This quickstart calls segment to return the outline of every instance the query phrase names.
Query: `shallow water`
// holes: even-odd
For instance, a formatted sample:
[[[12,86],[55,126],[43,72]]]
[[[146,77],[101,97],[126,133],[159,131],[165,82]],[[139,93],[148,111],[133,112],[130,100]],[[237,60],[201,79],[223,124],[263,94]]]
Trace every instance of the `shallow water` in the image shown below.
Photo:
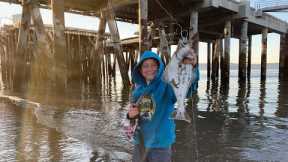
[[[110,79],[108,84],[99,89],[95,89],[87,87],[79,89],[71,88],[64,94],[60,95],[54,92],[49,92],[38,90],[29,90],[24,93],[12,93],[8,91],[3,93],[10,96],[16,96],[27,99],[27,102],[14,101],[13,105],[10,100],[1,98],[0,107],[0,161],[101,161],[102,158],[106,161],[128,161],[132,147],[121,131],[121,122],[125,115],[129,98],[129,90],[122,89],[121,80],[118,75],[115,79]],[[189,100],[190,114],[194,116],[193,124],[177,121],[177,138],[173,158],[174,162],[208,161],[287,161],[288,143],[286,139],[288,135],[288,99],[288,82],[278,80],[278,68],[269,67],[267,73],[267,81],[261,81],[259,77],[260,71],[257,67],[253,69],[249,80],[245,82],[238,82],[237,70],[231,70],[231,77],[229,82],[207,80],[205,68],[201,70],[201,77],[198,94]],[[41,104],[28,104],[30,100]]]

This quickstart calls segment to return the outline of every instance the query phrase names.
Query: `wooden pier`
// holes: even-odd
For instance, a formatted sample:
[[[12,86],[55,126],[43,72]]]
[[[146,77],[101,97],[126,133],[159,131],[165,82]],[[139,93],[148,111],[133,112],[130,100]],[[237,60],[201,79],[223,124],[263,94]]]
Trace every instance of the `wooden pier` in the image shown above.
[[[239,2],[232,0],[85,0],[79,1],[72,0],[0,0],[4,2],[19,4],[23,7],[21,27],[8,39],[12,42],[0,47],[2,71],[6,68],[7,61],[13,61],[5,58],[18,58],[13,74],[18,80],[25,76],[20,71],[25,64],[24,60],[30,59],[34,60],[37,72],[40,78],[54,80],[59,87],[65,87],[74,75],[85,75],[87,82],[99,85],[103,76],[115,73],[115,65],[117,61],[124,86],[130,84],[129,73],[141,52],[148,49],[157,48],[164,62],[168,63],[171,56],[170,45],[176,45],[180,37],[180,29],[187,31],[191,47],[198,53],[198,45],[200,41],[208,43],[207,67],[209,77],[229,79],[231,38],[239,38],[239,80],[245,80],[250,75],[251,65],[251,54],[252,35],[262,34],[261,79],[266,79],[267,49],[267,34],[273,32],[281,35],[280,66],[280,77],[285,77],[288,73],[288,23],[265,13],[257,14],[256,10],[250,7],[249,2],[245,0]],[[88,35],[78,34],[74,35],[72,30],[65,28],[64,12],[68,12],[98,17],[100,21],[97,34],[90,31]],[[139,24],[139,37],[124,40],[120,40],[119,33],[116,21],[121,21]],[[39,8],[45,8],[52,9],[53,19],[53,28],[49,30],[44,27]],[[32,39],[30,31],[33,27],[35,35],[32,49],[28,41]],[[107,23],[110,31],[108,40],[104,35],[106,25]],[[73,64],[71,60],[82,60],[82,63]],[[1,41],[5,42],[4,37],[2,32]],[[31,53],[28,56],[22,53]],[[3,74],[10,74],[10,71]],[[221,69],[221,75],[218,74]]]
[[[34,84],[54,84],[50,82],[56,76],[52,76],[55,72],[54,66],[56,66],[53,62],[54,58],[48,57],[40,58],[39,55],[43,57],[46,52],[52,52],[53,42],[53,28],[49,26],[45,26],[45,30],[48,42],[49,51],[40,51],[37,60],[34,52],[37,44],[37,40],[34,27],[30,28],[27,42],[23,51],[16,52],[17,43],[17,39],[19,36],[19,28],[14,26],[4,26],[1,30],[0,39],[1,43],[0,47],[2,79],[5,84],[6,88],[13,89],[19,89],[26,84],[34,79],[39,80]],[[68,71],[67,73],[61,73],[63,78],[67,79],[68,84],[78,85],[89,84],[97,85],[102,83],[96,82],[106,77],[106,74],[115,75],[115,67],[112,66],[114,62],[110,62],[113,56],[113,50],[108,46],[98,53],[103,53],[100,59],[97,55],[93,55],[96,49],[95,44],[100,37],[98,37],[98,33],[94,31],[84,30],[76,28],[65,28],[64,32],[65,36],[66,50],[69,55],[65,58]],[[102,33],[103,37],[101,39],[108,42],[112,39],[110,33]],[[94,60],[99,61],[100,68],[94,68],[95,64]],[[97,69],[104,69],[101,71],[94,71]]]

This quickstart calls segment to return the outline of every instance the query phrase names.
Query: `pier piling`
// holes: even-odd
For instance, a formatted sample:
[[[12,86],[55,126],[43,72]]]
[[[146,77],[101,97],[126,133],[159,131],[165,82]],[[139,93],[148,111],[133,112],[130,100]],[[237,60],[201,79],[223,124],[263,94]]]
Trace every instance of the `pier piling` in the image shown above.
[[[189,38],[190,44],[194,51],[197,55],[198,56],[199,50],[198,47],[199,49],[199,41],[198,24],[198,20],[199,14],[197,10],[192,10],[190,14],[190,21],[189,34]],[[196,57],[198,58],[200,57],[198,57]]]
[[[210,79],[210,78],[211,74],[210,76],[211,72],[211,44],[213,43],[208,42],[207,45],[207,78]]]
[[[144,51],[149,49],[149,45],[148,30],[148,0],[139,0],[138,8],[139,16],[139,35],[139,51],[141,55]]]
[[[211,75],[212,79],[218,78],[219,76],[219,67],[220,51],[221,50],[220,47],[222,39],[217,39],[213,44],[212,62],[212,73]]]
[[[55,63],[55,77],[56,85],[60,88],[56,90],[62,91],[61,89],[65,88],[67,85],[67,64],[66,60],[67,56],[66,51],[66,47],[65,32],[64,34],[65,29],[65,25],[64,10],[65,10],[64,5],[64,0],[51,0],[51,5],[53,16],[53,33],[54,39],[53,43],[54,49]]]
[[[249,35],[248,38],[248,56],[247,71],[247,77],[250,78],[251,70],[251,62],[252,48],[252,35]]]
[[[160,37],[160,50],[161,56],[163,59],[166,66],[169,63],[171,54],[171,50],[168,42],[166,34],[164,29],[160,29],[159,33]]]
[[[221,71],[221,78],[226,79],[226,80],[229,79],[230,67],[230,48],[231,32],[231,21],[227,21],[225,24],[224,33],[224,53],[220,56],[222,56],[221,61],[221,65],[222,63],[221,68],[222,68]]]
[[[266,75],[267,59],[267,43],[268,29],[266,28],[265,27],[262,31],[262,43],[261,58],[261,80],[265,80],[266,79]]]
[[[94,47],[94,52],[92,52],[92,67],[91,69],[92,73],[91,80],[92,84],[97,85],[101,85],[102,75],[98,75],[101,74],[101,65],[104,55],[104,43],[105,39],[104,32],[105,34],[106,24],[107,22],[104,14],[106,13],[102,12],[101,12],[100,16],[100,20],[98,28],[98,34],[96,40],[95,49]]]
[[[281,43],[280,48],[280,52],[279,69],[279,75],[280,79],[284,80],[288,80],[288,34],[282,34],[281,36],[280,45]]]
[[[247,49],[247,39],[248,27],[248,23],[245,19],[241,24],[241,33],[240,44],[239,61],[239,79],[241,80],[245,80],[246,78],[246,65]]]
[[[109,12],[107,12],[107,17],[108,25],[111,35],[115,52],[116,57],[118,62],[119,67],[121,76],[123,81],[124,86],[126,87],[130,85],[130,80],[128,74],[128,69],[126,68],[125,61],[123,54],[122,46],[121,45],[119,32],[115,18],[115,15],[110,0],[108,4]]]

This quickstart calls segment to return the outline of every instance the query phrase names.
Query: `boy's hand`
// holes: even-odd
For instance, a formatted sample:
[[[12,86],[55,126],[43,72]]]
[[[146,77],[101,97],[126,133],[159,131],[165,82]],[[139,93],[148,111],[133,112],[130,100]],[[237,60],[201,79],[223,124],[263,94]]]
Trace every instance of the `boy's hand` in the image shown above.
[[[129,118],[134,118],[138,116],[139,115],[139,111],[138,107],[134,104],[131,104],[129,109],[128,114]]]
[[[178,58],[180,62],[180,59],[182,61],[186,56],[190,55],[194,52],[193,49],[190,48],[190,46],[186,46],[182,48],[181,47],[177,53],[176,51],[177,55],[177,60]]]
[[[195,54],[193,54],[192,57],[185,57],[182,62],[184,64],[191,64],[194,68],[196,66],[197,62],[197,58]]]

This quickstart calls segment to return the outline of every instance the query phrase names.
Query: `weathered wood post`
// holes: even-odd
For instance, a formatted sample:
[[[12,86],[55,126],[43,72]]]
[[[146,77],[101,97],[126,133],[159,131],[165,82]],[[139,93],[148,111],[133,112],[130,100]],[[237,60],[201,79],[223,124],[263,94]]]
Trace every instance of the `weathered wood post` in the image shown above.
[[[170,48],[166,35],[165,31],[163,28],[159,30],[160,34],[159,32],[160,38],[160,52],[163,58],[164,58],[164,63],[167,65],[168,64],[170,60],[171,52]]]
[[[144,51],[149,49],[149,45],[148,28],[148,0],[139,0],[139,4],[138,8],[139,12],[139,33],[140,31],[139,36],[139,51],[141,55]]]
[[[35,32],[37,37],[37,41],[38,47],[37,49],[39,49],[38,54],[44,55],[51,58],[51,52],[52,52],[49,45],[49,41],[46,33],[45,28],[39,8],[40,4],[38,0],[32,0],[33,4],[32,9],[32,16],[33,24],[35,28]]]
[[[229,93],[229,80],[225,79],[227,78],[222,78],[221,76],[220,87],[220,89],[219,90],[221,95],[219,95],[220,99],[220,104],[223,105],[219,107],[222,107],[221,111],[223,112],[221,113],[228,114],[229,112],[229,105],[227,99],[228,101]]]
[[[32,5],[31,10],[32,14],[32,18],[36,36],[36,38],[34,38],[34,42],[37,46],[33,49],[34,57],[35,57],[32,62],[31,67],[31,79],[30,85],[35,86],[37,86],[46,87],[52,83],[48,81],[50,81],[52,77],[52,62],[53,60],[52,51],[49,45],[49,39],[45,30],[45,28],[40,12],[40,2],[37,0],[33,0],[31,1]]]
[[[266,91],[266,80],[264,79],[265,80],[261,80],[260,85],[260,92],[259,103],[259,107],[260,111],[259,109],[260,116],[263,116],[264,112],[265,105]]]
[[[282,34],[281,37],[280,44],[281,42],[280,47],[280,52],[279,69],[279,76],[281,80],[288,80],[288,34]]]
[[[153,48],[153,39],[155,38],[156,34],[156,28],[155,24],[151,23],[149,27],[148,28],[148,39],[147,37],[148,41],[147,49],[150,50]]]
[[[117,55],[113,54],[113,60],[112,71],[112,75],[115,79],[116,75],[116,56]],[[127,76],[128,74],[128,69],[129,69],[126,65],[127,71]]]
[[[67,76],[66,49],[66,44],[65,35],[64,31],[65,31],[64,11],[64,0],[51,0],[51,4],[53,16],[53,25],[54,29],[53,33],[54,37],[54,45],[55,65],[55,69],[56,77],[55,79],[57,87],[61,88],[62,91],[64,87],[65,89],[67,82]],[[60,89],[56,88],[59,90],[61,90]]]
[[[131,63],[131,69],[134,69],[137,63],[137,61],[140,55],[139,50],[139,46],[137,46],[136,48],[135,46],[134,52],[133,63]],[[134,71],[131,71],[131,75],[132,77],[132,72]]]
[[[262,43],[261,58],[261,80],[265,80],[266,78],[266,74],[267,58],[267,41],[268,29],[266,28],[265,27],[262,31]]]
[[[207,43],[207,78],[209,79],[211,75],[210,76],[211,70],[211,43],[209,43],[211,42]]]
[[[238,106],[238,110],[237,110],[239,115],[239,119],[237,120],[243,120],[244,116],[247,111],[247,103],[245,102],[247,99],[247,95],[246,97],[247,91],[247,90],[246,86],[247,82],[240,79],[242,78],[239,78],[238,83],[238,91],[237,95],[236,104]]]
[[[104,45],[105,35],[104,37],[106,27],[106,23],[107,23],[104,12],[101,12],[100,19],[96,41],[95,48],[93,54],[92,67],[91,72],[92,70],[92,79],[91,77],[92,84],[97,85],[101,85],[102,81],[101,69],[101,63],[103,59],[104,55]]]
[[[6,79],[8,84],[7,83],[8,87],[13,88],[13,70],[12,66],[13,68],[13,63],[12,59],[13,57],[11,53],[10,52],[11,47],[10,49],[9,45],[9,35],[7,35],[4,37],[5,51],[5,56],[6,72],[6,76],[4,75]],[[15,72],[16,74],[16,71]]]
[[[224,63],[223,65],[224,61],[222,59],[224,58],[223,54],[224,55],[223,43],[223,39],[221,38],[220,38],[219,43],[219,52],[218,50],[219,54],[220,66],[219,65],[221,72],[223,68],[223,67]]]
[[[1,42],[0,49],[0,65],[2,61],[2,55],[5,55],[4,45],[3,47],[4,42],[1,41],[1,37],[0,40],[0,44]]]
[[[48,69],[45,65],[49,64],[49,59],[46,59],[51,55],[49,45],[48,38],[47,38],[39,8],[39,4],[38,0],[33,0],[29,1],[22,1],[23,8],[22,13],[21,25],[18,37],[18,42],[16,50],[15,65],[14,82],[14,87],[18,90],[22,90],[21,86],[24,82],[25,76],[29,76],[29,86],[38,84],[38,85],[42,84],[45,79],[47,84],[48,76]],[[35,30],[36,37],[30,34],[30,27],[33,19],[33,25]],[[27,66],[26,62],[29,55],[35,58],[28,60],[31,61],[31,65]],[[31,40],[35,46],[31,47],[28,42],[30,36]],[[15,55],[12,48],[8,50],[11,51],[11,56]],[[13,39],[11,39],[10,43],[14,43]],[[26,74],[31,72],[31,75]]]
[[[65,33],[64,35],[65,29],[64,10],[64,0],[51,0],[51,4],[52,8],[53,16],[54,38],[54,50],[56,57],[57,58],[62,59],[60,58],[65,58],[66,50],[66,46]]]
[[[242,80],[246,80],[246,64],[247,48],[247,39],[248,27],[248,23],[245,19],[241,24],[241,33],[240,44],[239,61],[239,79]]]
[[[19,30],[18,41],[16,49],[16,54],[14,59],[16,63],[15,64],[15,71],[13,77],[13,89],[20,90],[22,90],[22,86],[21,83],[24,79],[25,75],[25,73],[23,70],[25,65],[24,61],[25,59],[25,55],[28,54],[28,43],[31,23],[32,7],[32,2],[30,1],[22,1],[22,10],[21,25]],[[13,52],[7,47],[6,47],[8,51],[7,52]],[[13,63],[12,65],[9,66],[13,66]],[[12,53],[10,53],[11,56]],[[9,42],[8,40],[7,43]]]
[[[221,78],[224,79],[228,80],[229,79],[230,67],[230,48],[231,32],[231,21],[227,21],[225,24],[224,33],[224,52],[221,59],[221,65],[222,63],[221,68],[222,68],[221,71]]]
[[[277,105],[278,107],[275,113],[276,116],[279,117],[287,118],[288,114],[287,107],[287,99],[288,89],[287,78],[288,80],[287,73],[287,64],[288,62],[286,61],[286,76],[282,76],[280,80],[279,79],[278,90]],[[286,48],[286,59],[287,61],[287,55],[288,51],[287,50],[287,45]],[[286,46],[287,44],[287,37],[286,39]],[[284,36],[283,34],[282,36]]]
[[[198,24],[198,11],[194,10],[192,10],[190,14],[190,20],[189,37],[189,41],[191,46],[197,55],[198,57],[199,45],[199,41]]]
[[[0,46],[0,92],[3,93],[2,91],[4,90],[4,86],[3,75],[4,71],[2,67],[3,62],[3,58],[2,58],[4,54],[4,50],[2,45],[1,44]],[[1,35],[0,38],[0,43],[2,44],[1,39]]]
[[[28,1],[22,1],[22,8],[21,25],[19,30],[18,41],[16,51],[17,51],[17,55],[24,55],[26,50],[27,50],[28,45],[28,41],[29,31],[31,24],[31,15],[32,3]]]
[[[168,33],[169,31],[168,36],[168,43],[169,45],[173,45],[174,44],[175,36],[175,24],[171,19],[171,21],[168,27]]]
[[[128,74],[128,70],[125,64],[125,59],[124,59],[122,47],[120,43],[120,37],[114,13],[111,2],[109,0],[108,3],[108,7],[109,9],[107,13],[107,17],[108,25],[111,35],[112,40],[114,43],[115,53],[119,67],[123,83],[125,87],[128,87],[130,84],[130,80]]]
[[[134,51],[136,51],[133,46],[130,51],[130,56],[131,54],[130,59],[130,71],[131,71],[130,75],[132,76],[133,71],[135,62],[137,61],[136,58],[136,52]]]
[[[247,77],[250,78],[251,70],[251,62],[252,48],[252,35],[249,35],[248,38],[248,58],[247,73]]]
[[[211,78],[213,79],[218,78],[219,74],[219,64],[220,48],[220,43],[221,39],[217,39],[213,44],[214,45],[213,49],[212,58],[212,71]]]
[[[109,53],[107,56],[107,65],[108,69],[107,67],[108,71],[109,76],[112,76],[112,60],[111,59],[112,53]]]

